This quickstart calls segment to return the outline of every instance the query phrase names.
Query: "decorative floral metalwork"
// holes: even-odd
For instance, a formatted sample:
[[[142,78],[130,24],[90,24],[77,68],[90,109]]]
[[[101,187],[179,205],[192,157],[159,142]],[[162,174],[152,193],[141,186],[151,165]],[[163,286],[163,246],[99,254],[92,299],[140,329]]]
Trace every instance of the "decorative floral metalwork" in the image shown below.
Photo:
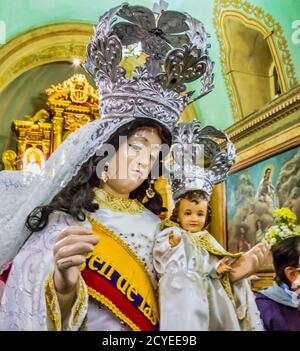
[[[173,136],[173,142],[174,146],[173,153],[174,162],[171,165],[170,170],[172,182],[173,194],[175,200],[187,191],[194,190],[201,190],[207,193],[211,197],[213,185],[221,182],[225,180],[231,167],[234,163],[236,157],[235,148],[225,133],[211,126],[207,126],[201,129],[200,122],[195,120],[190,123],[181,123],[175,128]],[[220,145],[220,141],[226,142],[226,148],[222,149]],[[203,158],[204,164],[199,164],[199,158]],[[195,148],[200,147],[204,147],[197,152]],[[189,157],[182,157],[187,153]]]
[[[207,36],[203,24],[185,13],[167,10],[167,4],[164,0],[154,6],[154,11],[144,7],[123,4],[110,10],[100,18],[90,43],[87,48],[87,59],[84,67],[93,77],[99,89],[100,99],[100,113],[102,118],[113,117],[144,117],[157,119],[171,130],[179,118],[184,108],[189,102],[192,92],[188,92],[185,84],[199,79],[201,83],[200,94],[196,99],[210,92],[213,87],[213,65],[208,55]],[[126,76],[126,70],[120,65],[123,58],[128,56],[128,51],[123,49],[134,46],[139,46],[147,57],[144,65],[136,67],[131,78]]]

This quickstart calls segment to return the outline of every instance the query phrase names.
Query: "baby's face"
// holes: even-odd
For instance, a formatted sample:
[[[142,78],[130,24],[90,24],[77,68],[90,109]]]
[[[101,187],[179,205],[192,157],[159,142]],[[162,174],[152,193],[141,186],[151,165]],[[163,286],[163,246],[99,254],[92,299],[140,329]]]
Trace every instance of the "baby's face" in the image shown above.
[[[201,231],[204,227],[207,214],[208,202],[205,200],[198,200],[198,204],[195,203],[186,199],[182,199],[179,204],[178,221],[181,227],[185,230],[193,233]]]

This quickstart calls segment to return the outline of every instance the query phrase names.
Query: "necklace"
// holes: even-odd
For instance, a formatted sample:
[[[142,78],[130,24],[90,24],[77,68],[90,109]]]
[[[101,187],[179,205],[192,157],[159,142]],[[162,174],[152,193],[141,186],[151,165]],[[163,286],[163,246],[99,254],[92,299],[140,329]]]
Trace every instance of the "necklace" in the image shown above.
[[[125,199],[121,197],[113,195],[107,192],[102,189],[95,187],[94,190],[96,196],[95,199],[97,203],[98,203],[100,207],[108,208],[115,212],[127,212],[131,214],[134,214],[142,212],[145,210],[145,207],[138,201],[134,199]]]

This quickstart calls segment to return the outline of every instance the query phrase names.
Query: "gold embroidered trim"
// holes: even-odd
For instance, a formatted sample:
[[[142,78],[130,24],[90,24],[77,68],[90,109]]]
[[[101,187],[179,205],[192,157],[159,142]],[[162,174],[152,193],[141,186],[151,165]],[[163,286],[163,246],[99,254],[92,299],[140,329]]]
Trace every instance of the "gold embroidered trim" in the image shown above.
[[[204,232],[206,233],[200,235],[194,236],[190,236],[192,241],[195,245],[197,247],[203,248],[207,250],[209,252],[214,255],[223,257],[227,256],[235,258],[241,257],[242,253],[232,253],[228,252],[225,250],[221,250],[215,247],[211,241],[210,239],[213,238],[208,232]]]
[[[77,297],[75,302],[73,306],[71,311],[70,322],[68,327],[67,330],[72,330],[73,326],[75,326],[77,324],[80,314],[85,306],[86,296],[85,288],[83,279],[80,275],[79,288],[77,291]]]
[[[94,189],[96,202],[102,207],[108,208],[115,212],[127,212],[130,214],[134,214],[139,213],[145,211],[145,207],[138,200],[132,199],[126,199],[119,197],[113,195],[108,193],[102,189],[95,187]]]
[[[163,220],[160,226],[160,230],[164,230],[165,228],[172,227],[179,227],[180,229],[180,225],[178,223],[174,222],[169,219],[164,219],[166,220]]]
[[[47,316],[51,321],[53,325],[55,331],[61,331],[62,328],[61,323],[61,317],[59,307],[59,305],[54,285],[52,274],[50,274],[47,279],[46,281],[45,288],[45,296],[46,302]]]
[[[114,240],[118,242],[118,244],[122,246],[127,252],[138,264],[144,272],[148,278],[150,282],[151,286],[153,286],[151,278],[146,268],[144,263],[142,261],[132,249],[115,233],[110,229],[99,222],[95,219],[90,216],[87,216],[88,221],[94,226],[99,228],[99,231],[103,231]]]
[[[215,247],[211,241],[212,236],[208,232],[204,232],[206,233],[196,236],[191,236],[191,239],[195,246],[198,247],[203,248],[213,255],[224,257],[224,256],[228,256],[233,258],[237,258],[241,256],[243,254],[241,253],[232,253],[228,252],[225,250],[221,250]],[[222,276],[220,280],[223,287],[227,295],[232,302],[234,307],[235,307],[235,302],[233,293],[228,272],[225,272]]]
[[[245,331],[252,331],[256,329],[255,327],[252,327],[251,318],[249,308],[247,308],[246,312],[246,316],[241,320],[242,326],[242,330]]]
[[[61,318],[61,314],[58,299],[54,285],[53,276],[51,273],[47,279],[45,286],[45,296],[46,300],[47,316],[51,321],[53,325],[55,331],[62,331]],[[79,316],[84,306],[86,294],[85,295],[84,282],[81,276],[80,278],[80,283],[79,288],[77,293],[77,297],[74,305],[72,308],[71,315],[69,320],[71,321],[68,326],[67,331],[72,330],[72,327],[76,325],[78,321]]]
[[[227,295],[232,302],[232,303],[235,308],[235,302],[233,293],[230,281],[229,274],[228,272],[225,272],[222,276],[220,280],[223,287]]]
[[[136,331],[140,331],[139,327],[134,323],[124,314],[109,300],[103,295],[98,292],[92,288],[88,287],[88,291],[89,295],[104,305],[118,318],[129,326],[132,330]]]

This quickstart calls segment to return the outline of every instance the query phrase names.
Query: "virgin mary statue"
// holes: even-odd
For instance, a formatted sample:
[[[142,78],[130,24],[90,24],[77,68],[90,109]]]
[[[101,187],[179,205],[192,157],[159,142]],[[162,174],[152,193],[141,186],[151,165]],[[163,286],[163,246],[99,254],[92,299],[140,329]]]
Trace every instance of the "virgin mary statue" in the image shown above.
[[[201,22],[184,13],[166,10],[166,2],[162,2],[152,11],[147,8],[123,4],[110,10],[100,18],[87,49],[85,68],[94,79],[99,91],[101,119],[87,124],[68,137],[50,157],[41,173],[37,175],[31,172],[11,171],[0,171],[0,274],[10,268],[0,307],[0,330],[77,330],[85,328],[92,330],[157,330],[159,326],[159,314],[156,295],[157,280],[152,261],[152,248],[162,206],[162,199],[153,186],[153,180],[160,175],[165,145],[170,146],[173,127],[192,95],[186,91],[185,83],[199,79],[201,83],[200,96],[207,94],[212,88],[212,63],[208,56],[207,35]],[[124,49],[129,46],[140,47],[146,58],[143,65],[135,68],[131,77],[122,66]]]

